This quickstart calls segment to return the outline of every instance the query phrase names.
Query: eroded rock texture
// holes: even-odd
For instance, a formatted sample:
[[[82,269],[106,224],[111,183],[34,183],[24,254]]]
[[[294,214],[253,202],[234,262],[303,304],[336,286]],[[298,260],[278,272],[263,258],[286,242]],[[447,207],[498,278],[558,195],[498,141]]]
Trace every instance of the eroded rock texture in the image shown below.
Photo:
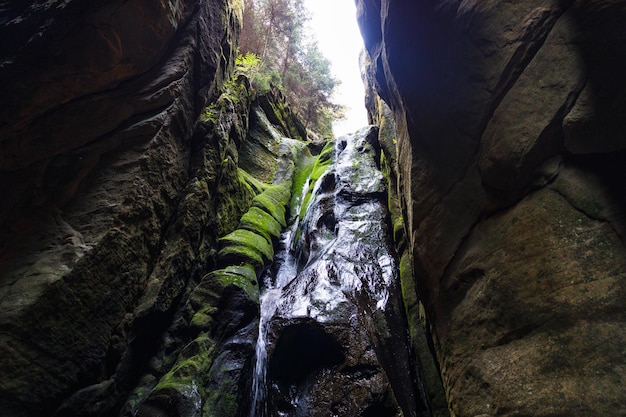
[[[255,201],[270,185],[279,171],[290,164],[280,142],[250,154],[276,161],[269,167],[250,158],[239,164],[239,152],[246,143],[278,136],[304,137],[304,131],[273,93],[253,104],[246,79],[233,80],[230,91],[217,100],[225,80],[230,77],[242,11],[239,1],[127,1],[0,2],[0,89],[2,93],[0,119],[0,409],[3,416],[107,416],[140,412],[150,415],[195,415],[197,399],[223,417],[233,412],[230,385],[238,376],[215,382],[211,374],[198,378],[184,361],[203,351],[201,371],[222,360],[239,333],[254,332],[254,318],[258,313],[255,264],[224,272],[223,237],[243,226],[242,214],[266,205]],[[224,387],[222,398],[207,398],[213,383]],[[271,133],[260,118],[283,120]],[[263,212],[250,218],[277,222]],[[191,387],[197,390],[186,397],[180,393]]]
[[[626,87],[623,76],[626,65],[626,7],[619,1],[393,1],[359,0],[359,18],[369,57],[368,80],[392,110],[397,130],[397,176],[417,289],[424,304],[434,340],[450,411],[457,416],[553,416],[624,415],[626,318],[623,302],[626,292],[625,212],[626,142],[623,135]],[[369,99],[372,121],[381,120],[382,108],[374,97]]]

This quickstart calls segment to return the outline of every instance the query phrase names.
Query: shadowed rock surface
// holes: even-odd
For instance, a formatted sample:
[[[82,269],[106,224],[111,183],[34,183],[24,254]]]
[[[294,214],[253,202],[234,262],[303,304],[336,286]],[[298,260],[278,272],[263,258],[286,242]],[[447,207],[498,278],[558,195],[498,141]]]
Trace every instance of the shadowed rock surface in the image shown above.
[[[240,168],[237,152],[248,139],[249,113],[263,114],[262,106],[278,112],[267,117],[284,120],[281,133],[267,132],[268,136],[306,137],[279,97],[271,94],[253,105],[246,79],[234,80],[229,91],[217,100],[225,81],[231,77],[242,8],[238,2],[81,2],[69,1],[24,5],[2,3],[2,35],[0,75],[3,102],[0,127],[0,182],[3,194],[0,204],[0,403],[3,416],[106,416],[135,412],[158,382],[183,355],[199,345],[213,352],[202,359],[209,362],[227,350],[251,354],[230,336],[256,332],[250,324],[258,313],[255,298],[256,273],[253,266],[231,270],[202,279],[208,272],[219,268],[220,238],[236,230],[243,215],[255,204],[255,196],[263,193],[286,160],[295,156],[275,145],[255,154],[276,161],[256,180]],[[190,373],[179,371],[205,404],[212,404],[204,392],[216,383],[210,378],[191,383]],[[188,295],[200,282],[211,289],[210,296]],[[209,336],[227,335],[231,339],[218,346]],[[254,140],[267,141],[261,125]],[[177,391],[170,386],[172,402],[180,398]],[[159,414],[157,401],[145,407]],[[179,401],[179,413],[188,406]]]
[[[388,119],[378,95],[390,106],[397,131],[397,165],[398,189],[417,289],[429,323],[451,412],[457,416],[551,416],[624,415],[624,352],[626,311],[621,306],[625,293],[626,254],[624,244],[625,141],[623,136],[626,84],[622,76],[626,63],[625,5],[616,1],[483,2],[457,1],[359,1],[359,18],[367,49],[367,80],[371,88],[368,104],[372,123]],[[415,308],[408,321],[416,320],[420,310]]]

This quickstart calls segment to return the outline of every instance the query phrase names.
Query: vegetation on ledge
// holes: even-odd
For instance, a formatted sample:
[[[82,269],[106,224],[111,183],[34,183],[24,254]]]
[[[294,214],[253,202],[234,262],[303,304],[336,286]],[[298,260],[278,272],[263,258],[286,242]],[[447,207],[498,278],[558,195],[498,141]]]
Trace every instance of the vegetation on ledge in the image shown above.
[[[343,107],[332,102],[332,93],[339,83],[331,74],[330,63],[319,51],[316,41],[306,35],[306,24],[309,18],[302,0],[245,0],[242,32],[240,38],[238,64],[244,67],[254,87],[261,91],[277,88],[285,94],[287,101],[306,127],[326,138],[332,137],[332,124],[333,120],[343,117]]]

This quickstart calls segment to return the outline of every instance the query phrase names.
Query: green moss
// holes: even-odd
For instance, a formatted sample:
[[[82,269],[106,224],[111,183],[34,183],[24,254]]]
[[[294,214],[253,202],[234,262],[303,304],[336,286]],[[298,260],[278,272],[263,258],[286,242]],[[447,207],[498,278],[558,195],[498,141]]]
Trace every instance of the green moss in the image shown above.
[[[263,192],[267,188],[267,184],[263,183],[264,182],[258,180],[244,170],[238,167],[238,175],[239,181],[247,187],[251,192],[255,194],[259,194]]]
[[[238,229],[219,239],[222,244],[222,248],[218,253],[218,258],[228,261],[234,264],[251,264],[257,267],[263,266],[268,261],[272,260],[274,254],[272,244],[262,236],[252,231],[242,229]]]
[[[286,227],[286,221],[285,217],[286,207],[289,202],[291,195],[291,182],[285,180],[285,182],[268,187],[265,191],[254,198],[252,203],[254,207],[257,207],[265,211],[269,214],[284,227]]]
[[[242,215],[249,209],[253,198],[256,194],[253,188],[240,180],[238,167],[232,159],[228,158],[227,163],[223,164],[221,178],[218,184],[217,205],[216,209],[217,225],[217,235],[222,236],[230,232],[236,228]]]
[[[334,159],[335,141],[333,140],[326,142],[322,150],[318,156],[318,161],[325,162],[332,161],[333,157]]]
[[[265,211],[257,207],[251,207],[249,211],[243,215],[240,221],[239,228],[256,232],[260,234],[270,242],[279,238],[282,228],[280,223],[275,218]]]
[[[265,190],[254,198],[252,202],[252,207],[241,217],[238,228],[220,239],[222,247],[218,254],[218,262],[222,265],[249,265],[254,268],[260,268],[272,260],[274,256],[273,245],[273,240],[280,236],[282,228],[286,226],[285,213],[291,194],[291,181],[286,181],[282,183],[266,186]],[[238,278],[229,274],[230,279]]]
[[[247,296],[252,300],[258,303],[259,297],[259,291],[256,272],[252,265],[236,265],[232,266],[229,266],[221,270],[211,272],[224,288],[229,285],[235,285],[243,289]]]
[[[209,106],[205,107],[202,113],[201,112],[200,120],[203,122],[209,122],[213,124],[216,124],[219,118],[219,114],[220,114],[219,110],[217,107],[217,102],[212,102]]]
[[[290,207],[290,214],[289,212],[290,219],[294,219],[299,214],[298,208],[301,207],[301,202],[304,198],[303,193],[303,189],[311,173],[316,158],[310,155],[310,153],[298,159],[298,162],[295,167],[295,173],[292,184],[292,196],[289,207]]]
[[[257,268],[259,268],[265,264],[261,254],[257,251],[251,248],[244,246],[230,246],[221,250],[218,255],[223,264],[239,262],[242,264],[250,264]]]
[[[249,264],[242,265],[231,265],[224,268],[210,272],[203,277],[201,283],[190,296],[190,301],[197,307],[194,307],[195,313],[192,318],[192,325],[203,330],[208,330],[213,320],[213,316],[218,310],[216,306],[219,304],[220,297],[226,287],[230,285],[235,285],[242,289],[252,301],[258,302],[259,295],[256,271],[253,265]]]
[[[210,368],[213,361],[214,352],[216,344],[208,335],[203,333],[184,348],[181,352],[177,362],[166,375],[163,376],[153,390],[151,396],[160,391],[168,389],[172,389],[183,394],[195,385],[198,378],[207,373]]]
[[[213,313],[217,310],[213,307],[209,307],[198,312],[192,317],[191,324],[192,327],[206,329],[211,328],[213,321]]]
[[[203,407],[203,416],[212,417],[234,416],[237,414],[238,406],[237,396],[236,393],[228,392],[223,389],[218,390],[213,390],[209,392]]]
[[[318,156],[311,168],[309,180],[309,188],[302,203],[300,211],[300,217],[301,219],[308,209],[308,207],[313,189],[317,180],[325,173],[333,161],[334,157],[335,141],[328,141]]]
[[[223,113],[232,113],[233,104],[234,105],[241,102],[248,102],[250,94],[248,88],[249,82],[246,76],[236,72],[229,80],[225,82],[220,97],[215,101],[206,106],[200,116],[200,121],[210,123],[214,125],[218,123]]]

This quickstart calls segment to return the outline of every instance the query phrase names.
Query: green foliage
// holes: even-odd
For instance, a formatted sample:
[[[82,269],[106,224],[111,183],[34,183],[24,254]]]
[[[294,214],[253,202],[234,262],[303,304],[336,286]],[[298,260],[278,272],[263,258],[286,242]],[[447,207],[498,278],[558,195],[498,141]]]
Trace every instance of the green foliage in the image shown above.
[[[240,64],[236,64],[237,70],[231,78],[224,83],[222,93],[218,99],[205,107],[199,119],[204,122],[210,122],[214,124],[218,124],[219,120],[223,113],[227,114],[231,113],[233,104],[242,102],[248,99],[249,93],[245,83],[241,78],[242,75],[246,76],[254,71],[254,57],[245,58],[241,56]],[[236,57],[236,63],[240,58]]]
[[[241,55],[238,59],[243,69],[249,72],[251,81],[256,91],[263,92],[275,87],[281,89],[291,107],[304,123],[305,127],[311,129],[324,137],[332,137],[332,121],[343,117],[343,108],[332,102],[332,94],[339,83],[332,75],[329,61],[320,52],[316,42],[306,35],[306,23],[310,19],[302,0],[246,0],[242,31],[239,44]]]
[[[261,61],[260,57],[253,53],[249,52],[242,55],[241,54],[236,57],[235,64],[236,70],[246,75],[251,78],[255,71],[257,71]]]
[[[235,68],[236,74],[242,74],[248,77],[252,85],[258,93],[263,93],[268,91],[271,89],[271,85],[280,85],[280,77],[278,73],[274,71],[268,70],[267,66],[263,64],[261,58],[256,54],[250,51],[237,55],[235,62]]]

